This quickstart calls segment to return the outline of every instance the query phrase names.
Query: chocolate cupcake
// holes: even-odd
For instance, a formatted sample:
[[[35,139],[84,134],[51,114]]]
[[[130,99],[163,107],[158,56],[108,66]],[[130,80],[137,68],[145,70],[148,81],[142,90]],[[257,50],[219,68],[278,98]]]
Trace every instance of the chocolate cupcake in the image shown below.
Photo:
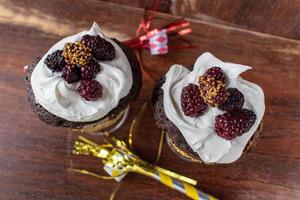
[[[153,91],[152,98],[152,107],[157,126],[167,132],[167,140],[171,148],[182,157],[188,160],[208,164],[226,164],[231,163],[237,160],[245,153],[250,151],[254,146],[262,131],[262,121],[265,109],[264,94],[262,90],[259,86],[240,77],[241,73],[252,68],[242,65],[223,62],[209,53],[203,53],[197,60],[193,66],[188,69],[180,65],[173,65],[164,77],[158,82]]]
[[[65,38],[54,45],[42,58],[38,58],[33,63],[28,66],[25,80],[28,93],[28,97],[33,111],[41,120],[50,125],[71,128],[81,128],[85,126],[114,119],[125,109],[128,107],[129,103],[137,99],[139,95],[142,83],[142,76],[139,64],[135,55],[131,49],[115,39],[110,39],[103,34],[95,22],[89,31],[84,31],[75,35]]]

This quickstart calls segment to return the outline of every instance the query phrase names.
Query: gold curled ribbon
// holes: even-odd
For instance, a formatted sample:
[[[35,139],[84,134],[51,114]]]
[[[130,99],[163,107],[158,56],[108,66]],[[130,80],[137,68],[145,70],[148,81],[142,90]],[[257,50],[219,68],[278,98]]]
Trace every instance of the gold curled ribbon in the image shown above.
[[[165,132],[163,131],[162,130],[160,137],[160,139],[158,149],[157,155],[155,161],[156,165],[157,164],[161,157],[163,144],[165,136]]]
[[[108,144],[99,145],[88,139],[81,136],[79,136],[78,141],[75,142],[74,149],[74,153],[77,155],[91,155],[101,159],[105,167],[109,167],[111,170],[113,178],[125,175],[129,172],[134,172],[151,177],[170,187],[171,188],[176,190],[185,194],[189,197],[193,199],[200,200],[211,200],[215,198],[198,190],[193,186],[197,184],[196,180],[191,179],[173,172],[151,164],[144,161],[130,151],[125,142],[112,137],[107,138]],[[101,175],[98,176],[93,173],[85,171],[75,169],[74,172],[78,172],[82,174],[85,174],[104,179]]]
[[[106,180],[108,180],[114,179],[121,176],[104,176],[91,172],[87,170],[72,168],[71,168],[66,169],[70,172],[74,172],[86,175],[88,175],[98,178]]]
[[[80,135],[74,145],[73,152],[76,155],[91,155],[100,159],[101,159],[105,170],[109,169],[109,173],[113,176],[110,178],[93,173],[86,170],[78,169],[71,169],[71,171],[103,179],[114,179],[119,177],[123,177],[129,172],[134,172],[151,177],[157,180],[173,189],[185,194],[189,197],[196,200],[211,200],[215,198],[198,190],[194,187],[197,183],[197,181],[187,177],[178,174],[163,168],[153,165],[142,160],[136,155],[132,151],[125,142],[114,137],[110,136],[108,132],[103,135],[105,144],[100,145]],[[130,143],[132,148],[132,141],[133,133],[137,128],[147,104],[145,103],[137,117],[131,125],[128,143]],[[160,140],[159,149],[156,160],[158,160],[161,154],[164,132],[162,132]],[[111,199],[113,199],[118,189],[116,189],[111,195]]]
[[[102,145],[99,145],[88,139],[82,136],[78,136],[78,141],[75,142],[74,149],[73,153],[77,155],[92,155],[98,158],[102,158],[104,164],[108,163],[109,164],[117,165],[124,164],[129,164],[127,170],[123,169],[124,173],[130,172],[132,167],[133,168],[144,174],[150,174],[155,171],[165,174],[169,176],[193,185],[197,185],[197,181],[175,173],[160,167],[152,165],[144,161],[143,161],[129,150],[124,142],[112,137],[111,138],[112,141],[115,142],[115,146],[111,143]],[[77,172],[84,174],[92,175],[93,173],[86,170],[75,169],[71,169],[72,171]],[[121,168],[125,166],[121,166]],[[141,169],[138,168],[141,167]],[[115,178],[118,176],[114,177]]]
[[[69,173],[70,172],[74,172],[82,174],[91,176],[97,178],[104,180],[111,180],[119,177],[121,176],[102,176],[92,172],[86,170],[73,168],[68,168]],[[111,194],[109,198],[109,200],[114,200],[115,196],[116,196],[116,194],[120,188],[120,183],[114,190]]]
[[[137,116],[132,122],[130,126],[128,137],[128,143],[131,150],[133,149],[133,133],[136,132],[137,132],[138,127],[142,118],[142,116],[147,106],[147,102],[145,102],[142,106],[142,107],[139,112]]]
[[[139,112],[137,116],[132,122],[130,126],[128,137],[128,143],[131,150],[133,150],[133,135],[137,133],[138,127],[142,118],[144,112],[146,108],[148,103],[146,101],[142,106],[142,107]],[[163,132],[162,130],[160,137],[160,139],[158,147],[157,155],[155,161],[155,163],[159,163],[157,162],[159,161],[161,156],[162,150],[165,134],[164,130]]]
[[[115,197],[117,192],[118,192],[120,188],[120,183],[114,190],[111,194],[109,200],[114,200]]]

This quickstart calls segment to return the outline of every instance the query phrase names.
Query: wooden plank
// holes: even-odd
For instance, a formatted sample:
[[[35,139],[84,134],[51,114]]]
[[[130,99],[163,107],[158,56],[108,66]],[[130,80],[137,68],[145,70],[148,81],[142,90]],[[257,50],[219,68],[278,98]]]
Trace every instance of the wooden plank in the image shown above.
[[[96,20],[106,34],[121,40],[133,37],[144,10],[92,0],[80,1],[28,1],[1,1],[0,26],[0,95],[1,119],[0,138],[0,199],[107,199],[118,183],[111,181],[104,181],[89,177],[67,173],[66,168],[73,165],[87,167],[100,171],[96,160],[84,158],[75,158],[69,153],[75,136],[69,130],[47,126],[35,117],[26,101],[26,93],[23,81],[23,65],[31,62],[34,57],[44,54],[51,45],[65,36],[87,28]],[[175,156],[165,144],[163,148],[163,154],[159,165],[187,176],[193,177],[199,181],[199,188],[222,199],[300,199],[300,154],[299,150],[300,144],[300,97],[299,93],[300,85],[299,77],[300,73],[300,43],[297,41],[226,26],[191,20],[192,33],[189,37],[196,46],[195,50],[173,51],[163,56],[150,56],[148,52],[143,52],[145,65],[156,79],[163,75],[171,64],[178,63],[188,66],[194,62],[198,55],[208,50],[225,61],[241,63],[253,66],[253,69],[242,76],[261,85],[266,95],[266,110],[263,135],[254,151],[233,165],[210,166],[188,163]],[[183,195],[143,176],[131,174],[122,183],[116,199],[186,199]],[[151,111],[147,109],[138,135],[134,137],[134,150],[145,160],[154,162],[160,131],[155,126]],[[125,138],[130,122],[141,106],[150,96],[153,85],[150,80],[144,79],[143,91],[137,103],[132,105],[129,120],[117,135],[121,138]],[[160,26],[178,17],[158,13],[155,23]]]
[[[208,22],[215,22],[223,24],[229,24],[242,27],[260,32],[268,33],[294,39],[300,39],[299,24],[300,12],[299,14],[300,5],[300,1],[286,0],[269,0],[265,1],[255,0],[238,0],[240,1],[232,0],[176,0],[172,5],[171,11],[173,14],[196,19],[204,20]]]
[[[106,2],[108,2],[125,5],[127,6],[140,8],[153,9],[156,3],[157,3],[156,9],[154,10],[158,11],[168,13],[170,12],[171,4],[172,6],[172,1],[170,0],[159,0],[161,1],[155,0],[106,0]]]

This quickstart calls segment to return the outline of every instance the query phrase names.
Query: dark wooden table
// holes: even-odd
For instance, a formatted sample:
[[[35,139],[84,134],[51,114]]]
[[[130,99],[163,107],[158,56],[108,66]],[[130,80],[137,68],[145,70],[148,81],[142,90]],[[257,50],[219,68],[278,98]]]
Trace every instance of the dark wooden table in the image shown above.
[[[123,40],[133,37],[144,10],[94,0],[78,1],[35,1],[31,0],[15,1],[0,1],[0,160],[0,199],[104,199],[108,199],[111,193],[120,183],[113,181],[105,181],[82,175],[69,173],[65,170],[72,165],[94,168],[98,167],[97,161],[83,157],[73,157],[70,152],[75,135],[66,129],[50,127],[41,122],[32,112],[26,100],[26,93],[23,80],[23,65],[30,63],[34,57],[42,55],[57,41],[66,36],[89,28],[94,20],[98,22],[107,35]],[[143,52],[144,61],[151,74],[157,79],[167,71],[170,65],[178,63],[188,66],[202,53],[208,50],[223,60],[254,66],[253,69],[242,76],[261,85],[266,94],[266,109],[263,134],[256,147],[249,155],[230,165],[211,166],[189,163],[177,158],[165,143],[159,165],[197,180],[199,188],[222,199],[300,199],[300,50],[300,42],[232,27],[190,20],[193,33],[188,36],[196,46],[195,50],[173,51],[163,56],[150,56],[148,52]],[[187,199],[184,195],[172,190],[149,178],[135,174],[129,174],[122,183],[115,198],[120,200],[143,199]],[[155,127],[151,110],[147,108],[140,131],[134,138],[134,148],[136,153],[149,162],[154,162],[160,131]],[[131,106],[131,112],[128,121],[116,135],[124,139],[130,123],[143,103],[149,99],[153,83],[148,79],[144,79],[143,91],[137,102]],[[177,18],[166,14],[157,14],[156,24],[164,24]]]

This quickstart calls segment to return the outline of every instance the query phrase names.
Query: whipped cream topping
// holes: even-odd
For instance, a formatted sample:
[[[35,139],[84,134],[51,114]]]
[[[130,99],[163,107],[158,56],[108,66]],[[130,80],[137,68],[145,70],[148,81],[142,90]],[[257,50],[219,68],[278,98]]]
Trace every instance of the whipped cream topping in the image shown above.
[[[75,35],[64,38],[53,46],[48,51],[37,64],[31,76],[31,84],[35,96],[36,102],[43,106],[46,110],[55,115],[67,120],[77,122],[84,122],[93,121],[101,118],[118,105],[120,99],[128,95],[133,83],[131,67],[126,56],[120,47],[112,40],[104,35],[96,23],[95,22],[89,31],[84,31]],[[62,50],[64,46],[67,42],[75,42],[80,40],[84,34],[94,35],[98,35],[108,41],[114,46],[116,53],[115,58],[111,61],[99,61],[102,70],[96,75],[95,80],[101,83],[103,87],[103,96],[95,101],[87,101],[81,97],[77,90],[79,86],[80,82],[69,84],[61,77],[61,73],[53,72],[43,63],[47,55],[57,50]]]
[[[215,57],[210,53],[204,53],[195,61],[193,72],[180,65],[172,65],[166,76],[166,80],[162,87],[164,94],[163,100],[164,106],[164,110],[169,120],[175,124],[182,134],[188,144],[199,156],[205,163],[231,163],[235,161],[241,156],[244,149],[251,137],[255,132],[259,125],[263,117],[265,109],[264,96],[263,90],[257,85],[243,79],[238,75],[252,68],[250,67],[234,63],[223,62]],[[182,89],[190,83],[198,84],[198,77],[204,74],[205,71],[214,66],[220,67],[223,70],[227,77],[227,87],[231,87],[236,88],[244,94],[245,102],[243,107],[254,111],[257,117],[256,121],[249,131],[241,136],[229,141],[219,137],[215,131],[214,126],[216,116],[225,113],[216,107],[209,107],[207,111],[202,115],[196,118],[185,116],[181,108],[181,104],[180,97]]]

